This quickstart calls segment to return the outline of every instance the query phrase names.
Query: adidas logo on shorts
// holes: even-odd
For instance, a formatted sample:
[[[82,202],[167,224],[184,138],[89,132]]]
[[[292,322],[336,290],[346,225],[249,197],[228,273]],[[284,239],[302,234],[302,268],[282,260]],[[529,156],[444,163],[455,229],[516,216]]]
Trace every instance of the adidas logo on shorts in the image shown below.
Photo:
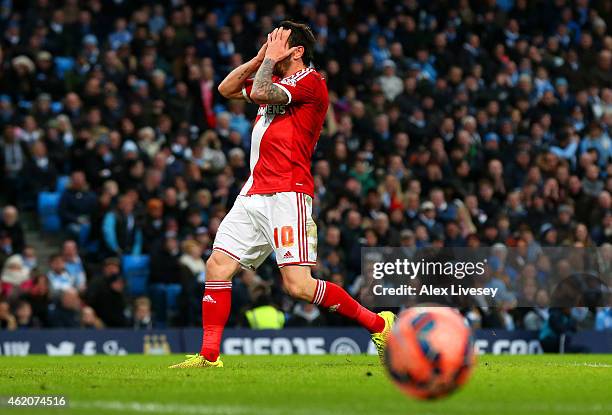
[[[294,258],[290,251],[288,251],[284,254],[283,258],[286,259],[290,259]]]
[[[212,297],[211,295],[205,295],[202,300],[203,302],[207,302],[216,304],[216,302]]]

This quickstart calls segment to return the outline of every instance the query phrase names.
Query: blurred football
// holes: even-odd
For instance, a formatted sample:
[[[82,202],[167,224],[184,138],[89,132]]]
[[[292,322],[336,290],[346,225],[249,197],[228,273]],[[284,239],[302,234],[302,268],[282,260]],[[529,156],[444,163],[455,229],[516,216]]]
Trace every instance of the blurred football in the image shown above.
[[[449,395],[468,380],[475,360],[472,332],[459,312],[452,308],[444,307],[416,307],[403,312],[398,318],[388,338],[385,355],[385,366],[394,383],[407,395],[420,399],[434,399]]]

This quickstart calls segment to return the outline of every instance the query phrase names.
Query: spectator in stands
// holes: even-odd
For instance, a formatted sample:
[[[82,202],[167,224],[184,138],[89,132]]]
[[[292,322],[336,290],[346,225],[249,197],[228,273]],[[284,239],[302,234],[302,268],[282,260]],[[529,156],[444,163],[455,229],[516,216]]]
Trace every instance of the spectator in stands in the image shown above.
[[[31,272],[38,267],[38,257],[36,252],[34,248],[26,245],[23,250],[23,252],[21,255],[25,268],[26,266]]]
[[[145,330],[149,330],[154,327],[153,322],[151,310],[151,303],[148,297],[139,297],[134,300],[133,315],[132,327],[135,329]]]
[[[582,154],[591,149],[596,149],[598,161],[599,166],[603,168],[607,166],[612,156],[612,140],[608,134],[599,123],[594,121],[589,126],[588,133],[580,143],[580,153]]]
[[[181,293],[179,301],[180,316],[184,325],[189,326],[195,325],[197,321],[197,312],[200,307],[201,299],[202,294],[206,277],[206,269],[205,264],[202,258],[202,246],[196,240],[185,240],[182,245],[182,254],[179,259]]]
[[[82,295],[84,291],[86,283],[86,274],[83,263],[79,254],[78,246],[74,240],[68,240],[64,242],[62,249],[62,258],[64,262],[66,272],[67,272],[72,280],[77,282],[76,287]]]
[[[524,328],[528,330],[541,330],[549,317],[549,296],[547,290],[541,289],[536,292],[536,305],[524,316],[523,323]]]
[[[76,328],[80,326],[80,322],[81,300],[76,289],[69,287],[60,292],[60,293],[56,300],[49,305],[48,322],[51,327]]]
[[[326,257],[329,253],[333,251],[340,250],[341,236],[341,232],[339,228],[335,226],[329,226],[326,231],[325,236],[321,242],[320,246],[319,251],[322,257]]]
[[[282,329],[285,324],[285,318],[284,313],[275,307],[268,292],[268,288],[264,286],[260,286],[255,289],[254,294],[255,298],[253,308],[245,313],[245,318],[250,328],[258,330],[273,329]]]
[[[20,201],[19,193],[23,187],[25,177],[23,176],[23,172],[28,159],[28,152],[27,147],[16,135],[16,125],[9,123],[4,125],[3,138],[0,144],[0,170],[2,173],[2,184],[3,192],[8,203],[15,205]],[[19,59],[18,56],[14,61]],[[26,59],[30,59],[23,56]]]
[[[439,188],[435,188],[430,191],[429,197],[434,206],[436,213],[436,218],[444,223],[457,219],[457,207],[451,203],[447,203],[445,199],[444,192]]]
[[[17,323],[15,318],[11,312],[9,303],[5,300],[0,299],[0,329],[5,330],[15,330],[17,327]]]
[[[565,352],[578,351],[571,348],[571,334],[575,332],[577,323],[572,316],[570,308],[560,308],[556,307],[550,309],[548,319],[540,331],[540,342],[544,351],[548,353],[558,353],[562,348]]]
[[[607,307],[602,307],[598,308],[596,313],[595,328],[597,330],[612,330],[612,307]]]
[[[87,302],[107,327],[123,327],[127,324],[125,315],[126,309],[126,301],[124,293],[125,285],[125,281],[122,275],[120,274],[119,261],[114,258],[110,258],[105,261],[102,275],[94,282],[93,281],[87,292]]]
[[[444,233],[444,229],[441,223],[437,219],[436,215],[437,215],[435,206],[433,202],[429,201],[426,201],[421,204],[420,211],[418,222],[425,227],[430,238],[434,236],[439,236]]]
[[[388,59],[383,62],[383,73],[379,80],[383,94],[388,101],[393,101],[398,95],[402,93],[403,89],[403,85],[402,80],[395,74],[396,64],[390,59]]]
[[[318,308],[314,304],[308,303],[298,302],[295,306],[293,310],[293,314],[287,323],[287,327],[316,327],[324,325],[324,319]]]
[[[84,306],[81,311],[80,324],[80,328],[91,329],[100,329],[104,328],[104,324],[101,320],[96,314],[93,308],[88,306]]]
[[[49,287],[49,282],[47,276],[40,272],[38,272],[33,275],[31,284],[28,290],[24,293],[23,298],[31,304],[34,318],[41,322],[42,325],[47,326],[48,324],[48,310],[51,300],[51,295]]]
[[[105,250],[102,243],[103,239],[103,229],[102,225],[105,217],[114,207],[114,201],[118,193],[118,189],[115,182],[107,181],[101,194],[98,198],[95,211],[91,216],[91,232],[89,236],[89,243],[95,244],[98,253],[97,258],[103,257]]]
[[[162,250],[152,254],[150,266],[150,275],[149,280],[150,284],[162,284],[179,283],[181,280],[181,271],[179,261],[180,255],[181,253],[177,237],[173,232],[166,233],[164,244]]]
[[[88,294],[89,302],[106,327],[124,327],[126,322],[125,314],[126,310],[126,303],[124,291],[125,289],[125,281],[120,273],[107,273],[99,284],[95,285],[94,289]]]
[[[11,239],[12,253],[21,253],[25,246],[25,238],[23,229],[19,219],[19,213],[16,207],[11,205],[3,207],[2,211],[2,215],[0,223],[0,231],[8,235]]]
[[[24,264],[20,255],[11,255],[4,263],[0,277],[1,287],[0,293],[7,297],[17,295],[19,292],[24,290],[29,281],[30,271]]]
[[[141,199],[147,201],[154,198],[158,199],[161,198],[161,189],[163,178],[163,174],[160,170],[153,168],[146,171],[144,180],[139,191]]]
[[[192,238],[197,234],[198,229],[204,226],[202,216],[198,208],[192,208],[187,212],[186,217],[186,222],[183,226],[183,231],[181,235],[181,239],[185,239]]]
[[[0,231],[0,264],[4,264],[7,258],[14,254],[12,240],[9,234],[5,231]]]
[[[22,203],[29,207],[35,206],[37,194],[44,191],[51,192],[55,190],[58,173],[54,163],[49,158],[47,152],[47,148],[43,141],[35,141],[31,147],[31,156],[24,169],[24,173],[27,178],[27,186],[23,189],[24,193]]]
[[[141,227],[134,212],[135,203],[133,197],[128,195],[124,195],[119,198],[117,209],[107,213],[104,217],[103,222],[103,238],[104,244],[109,256],[114,255],[138,255],[142,252],[143,238]]]
[[[32,305],[27,301],[23,300],[19,300],[15,306],[14,315],[16,320],[17,328],[20,329],[39,328],[41,324],[37,317],[33,315]]]
[[[160,199],[152,198],[147,201],[147,207],[143,227],[143,250],[147,253],[154,253],[159,252],[162,248],[164,237],[166,221],[164,219],[164,214],[163,203]]]
[[[49,270],[47,274],[52,294],[55,297],[60,296],[62,292],[68,289],[74,289],[78,292],[83,292],[85,289],[86,281],[84,273],[70,273],[67,268],[63,255],[58,253],[50,256],[49,263]]]
[[[89,190],[85,175],[82,171],[76,171],[71,174],[69,186],[60,198],[59,211],[60,218],[64,227],[69,231],[74,238],[79,238],[81,226],[90,224],[90,216],[95,212],[96,204],[96,197],[94,193]]]

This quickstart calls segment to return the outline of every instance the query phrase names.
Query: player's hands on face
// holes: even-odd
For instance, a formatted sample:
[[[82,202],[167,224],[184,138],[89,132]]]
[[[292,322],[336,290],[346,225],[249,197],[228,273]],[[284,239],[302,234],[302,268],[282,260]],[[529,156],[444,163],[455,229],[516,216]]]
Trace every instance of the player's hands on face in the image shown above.
[[[293,53],[298,48],[296,47],[288,48],[288,40],[291,30],[282,28],[276,28],[268,35],[267,48],[265,52],[265,58],[270,58],[276,62],[280,62]]]
[[[267,40],[262,46],[254,59],[254,61],[260,64],[262,63],[265,57],[268,43],[267,44]]]

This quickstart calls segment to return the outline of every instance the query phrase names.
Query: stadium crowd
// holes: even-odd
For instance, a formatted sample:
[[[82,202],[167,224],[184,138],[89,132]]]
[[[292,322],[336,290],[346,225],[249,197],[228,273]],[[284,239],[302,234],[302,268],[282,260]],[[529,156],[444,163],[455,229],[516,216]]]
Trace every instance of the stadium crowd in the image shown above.
[[[316,191],[314,210],[319,233],[319,260],[314,274],[346,287],[353,296],[360,297],[361,248],[377,246],[527,246],[535,252],[539,246],[611,247],[612,239],[612,73],[612,3],[598,0],[398,1],[325,0],[249,1],[6,0],[0,3],[0,161],[3,208],[0,223],[0,327],[151,327],[155,325],[197,325],[207,259],[216,230],[249,174],[248,157],[255,106],[223,99],[215,88],[231,69],[254,56],[274,25],[287,18],[309,23],[318,38],[314,65],[326,75],[331,104],[313,162]],[[248,325],[244,311],[259,305],[273,305],[286,314],[286,325],[341,325],[347,322],[310,304],[294,303],[283,295],[272,258],[256,272],[244,271],[234,279],[232,325]],[[520,270],[518,279],[499,276],[509,294],[496,308],[475,307],[465,312],[475,326],[539,329],[548,317],[548,300],[533,272]],[[23,218],[40,211],[40,194],[59,192],[58,212],[62,242],[51,258],[40,258],[24,235]],[[129,295],[122,266],[125,255],[149,255],[150,269],[145,295]],[[612,328],[611,308],[572,313],[587,327]],[[160,306],[160,291],[169,286],[180,286],[176,308]],[[534,307],[520,311],[515,308],[518,298]],[[67,175],[70,183],[63,189],[58,186]]]

